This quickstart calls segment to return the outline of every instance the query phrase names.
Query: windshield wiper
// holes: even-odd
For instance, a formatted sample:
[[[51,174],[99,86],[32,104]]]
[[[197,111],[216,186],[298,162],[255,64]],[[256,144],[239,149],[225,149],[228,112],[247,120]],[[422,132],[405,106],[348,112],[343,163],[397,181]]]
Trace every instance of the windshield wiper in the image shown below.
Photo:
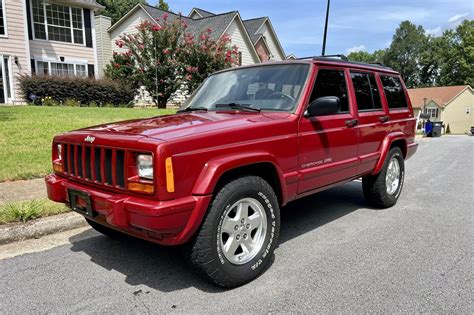
[[[194,111],[206,111],[207,113],[208,109],[204,107],[187,107],[181,110],[178,110],[177,113],[189,112]]]
[[[251,104],[242,104],[233,102],[231,103],[217,104],[213,105],[217,108],[227,107],[253,111],[259,112],[262,110],[258,108],[251,107]]]

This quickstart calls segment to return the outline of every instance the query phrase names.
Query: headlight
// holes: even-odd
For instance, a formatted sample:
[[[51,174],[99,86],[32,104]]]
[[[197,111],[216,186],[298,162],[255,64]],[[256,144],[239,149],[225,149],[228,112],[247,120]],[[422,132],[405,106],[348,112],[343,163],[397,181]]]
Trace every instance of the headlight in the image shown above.
[[[138,154],[137,157],[137,172],[139,177],[142,178],[153,180],[153,160],[152,155],[146,154]]]
[[[57,144],[57,150],[58,160],[61,161],[62,159],[62,146],[61,144]]]

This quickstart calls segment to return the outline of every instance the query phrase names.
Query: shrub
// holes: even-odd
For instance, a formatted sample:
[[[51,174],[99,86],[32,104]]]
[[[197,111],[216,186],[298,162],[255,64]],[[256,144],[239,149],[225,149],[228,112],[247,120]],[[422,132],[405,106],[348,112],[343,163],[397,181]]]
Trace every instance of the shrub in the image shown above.
[[[61,105],[55,100],[51,98],[53,97],[48,96],[44,96],[46,97],[41,98],[41,105],[46,106],[56,106]]]
[[[49,105],[56,103],[67,104],[70,106],[80,106],[82,103],[84,107],[91,103],[95,103],[99,106],[106,103],[109,103],[116,107],[124,104],[128,104],[132,102],[135,94],[134,90],[127,86],[122,85],[118,82],[114,82],[109,80],[98,80],[86,78],[47,76],[20,76],[20,86],[24,99],[35,104],[43,104],[44,101],[39,102],[38,100],[47,99]]]
[[[82,105],[79,102],[74,99],[66,99],[63,105],[65,106],[72,107],[79,107]]]

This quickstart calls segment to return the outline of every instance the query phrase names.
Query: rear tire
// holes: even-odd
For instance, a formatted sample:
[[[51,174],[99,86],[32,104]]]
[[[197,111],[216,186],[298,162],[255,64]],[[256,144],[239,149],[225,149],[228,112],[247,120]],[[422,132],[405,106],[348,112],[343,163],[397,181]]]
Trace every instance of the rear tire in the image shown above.
[[[395,205],[401,193],[404,181],[404,160],[402,152],[399,147],[393,147],[388,153],[382,169],[378,174],[365,176],[362,180],[363,186],[363,191],[366,201],[372,206],[379,208],[388,208]]]
[[[96,222],[86,218],[87,223],[95,230],[100,233],[104,235],[114,239],[121,238],[125,237],[126,234],[123,233],[116,230],[100,224]]]
[[[201,228],[190,247],[190,260],[193,266],[208,280],[222,287],[231,288],[242,285],[256,278],[268,267],[272,260],[274,250],[277,244],[280,228],[280,212],[277,198],[271,186],[262,178],[255,176],[246,176],[231,181],[219,190],[212,201]]]

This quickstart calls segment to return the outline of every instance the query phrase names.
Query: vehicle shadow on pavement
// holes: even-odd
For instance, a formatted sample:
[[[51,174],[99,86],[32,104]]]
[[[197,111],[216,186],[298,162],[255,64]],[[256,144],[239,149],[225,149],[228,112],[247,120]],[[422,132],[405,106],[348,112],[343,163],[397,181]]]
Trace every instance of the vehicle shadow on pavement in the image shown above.
[[[114,270],[126,276],[125,282],[133,286],[144,285],[163,292],[168,292],[193,287],[209,293],[217,293],[225,291],[214,285],[208,283],[197,275],[186,262],[179,248],[162,246],[130,237],[118,240],[114,240],[104,236],[91,229],[70,238],[72,251],[86,253],[92,262],[110,271]],[[282,224],[280,236],[280,244],[288,241],[337,219],[358,209],[366,207],[359,182],[353,182],[295,201],[282,208]]]

